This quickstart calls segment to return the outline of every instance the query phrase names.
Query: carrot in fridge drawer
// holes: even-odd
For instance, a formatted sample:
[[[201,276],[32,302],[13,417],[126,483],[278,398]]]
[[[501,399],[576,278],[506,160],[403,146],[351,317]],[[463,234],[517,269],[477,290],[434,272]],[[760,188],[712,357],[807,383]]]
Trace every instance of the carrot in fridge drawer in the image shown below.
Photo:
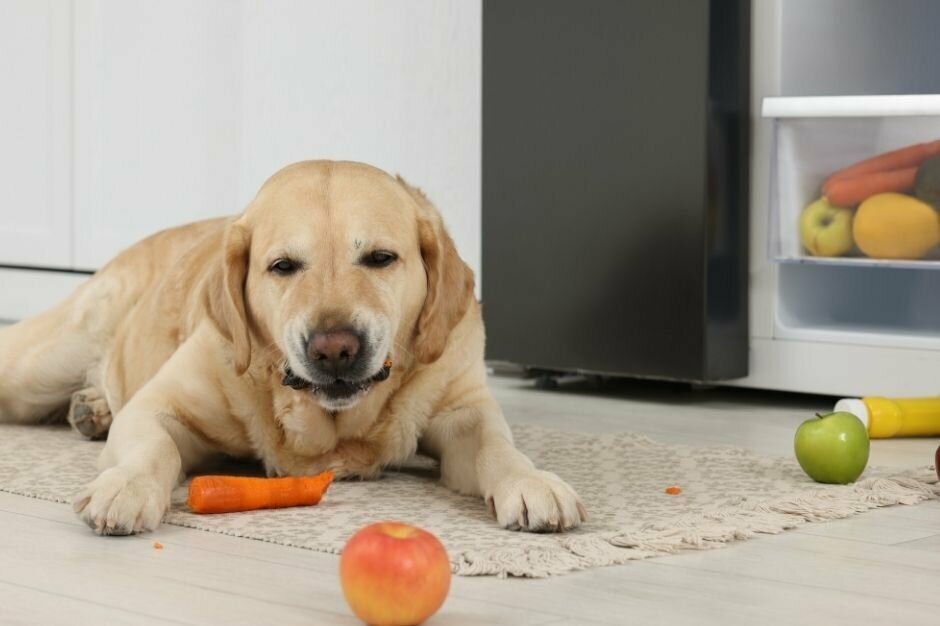
[[[860,161],[850,166],[833,173],[827,178],[822,187],[823,194],[829,196],[829,187],[834,181],[877,172],[905,169],[918,166],[931,157],[940,155],[940,140],[916,144],[885,153]]]
[[[852,207],[872,196],[880,193],[893,192],[904,192],[913,189],[918,170],[917,166],[909,168],[878,172],[833,180],[825,193],[827,199],[833,206],[844,207]]]

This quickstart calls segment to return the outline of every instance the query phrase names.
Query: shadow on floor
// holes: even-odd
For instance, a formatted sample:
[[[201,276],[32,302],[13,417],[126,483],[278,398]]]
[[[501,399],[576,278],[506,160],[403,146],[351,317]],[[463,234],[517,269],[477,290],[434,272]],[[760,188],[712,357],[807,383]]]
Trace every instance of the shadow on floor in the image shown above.
[[[829,411],[838,398],[830,396],[724,386],[705,386],[684,382],[586,375],[563,376],[556,378],[557,386],[547,389],[544,381],[520,368],[493,367],[493,376],[520,391],[550,395],[579,396],[636,401],[673,406],[684,406],[695,405],[716,408],[725,406],[765,408],[770,405],[780,409],[790,409],[810,411]]]

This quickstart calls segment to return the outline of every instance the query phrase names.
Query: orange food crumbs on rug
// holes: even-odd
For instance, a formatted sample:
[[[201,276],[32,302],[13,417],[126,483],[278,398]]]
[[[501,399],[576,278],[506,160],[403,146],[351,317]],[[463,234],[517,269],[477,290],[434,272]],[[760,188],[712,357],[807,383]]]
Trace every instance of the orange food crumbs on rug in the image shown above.
[[[153,548],[157,550],[162,550],[164,546],[159,542],[154,542],[153,544]]]
[[[680,487],[676,486],[669,486],[665,489],[665,493],[669,494],[670,495],[677,495],[681,494],[682,491]]]

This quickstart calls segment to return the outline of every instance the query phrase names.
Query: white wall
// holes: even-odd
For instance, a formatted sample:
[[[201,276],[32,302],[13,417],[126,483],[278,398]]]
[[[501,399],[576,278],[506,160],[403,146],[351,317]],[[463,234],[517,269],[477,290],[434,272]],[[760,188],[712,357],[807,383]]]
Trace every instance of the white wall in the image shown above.
[[[268,175],[292,161],[313,158],[359,159],[400,174],[424,189],[441,210],[464,258],[480,272],[481,98],[481,0],[199,0],[48,0],[5,0],[0,7],[0,115],[31,124],[11,137],[10,126],[0,127],[0,165],[16,167],[12,185],[0,186],[0,243],[22,241],[24,231],[43,244],[0,249],[0,264],[97,268],[121,248],[162,227],[202,218],[239,212]],[[64,176],[49,166],[50,160],[65,161]]]

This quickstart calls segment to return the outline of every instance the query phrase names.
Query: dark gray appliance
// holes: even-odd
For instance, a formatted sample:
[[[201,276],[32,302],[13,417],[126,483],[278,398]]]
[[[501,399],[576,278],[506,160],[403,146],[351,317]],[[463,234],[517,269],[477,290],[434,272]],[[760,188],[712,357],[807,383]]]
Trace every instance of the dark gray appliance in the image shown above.
[[[483,0],[483,222],[482,297],[488,336],[487,358],[542,370],[705,381],[742,377],[747,373],[748,329],[747,318],[750,4],[743,0]]]

